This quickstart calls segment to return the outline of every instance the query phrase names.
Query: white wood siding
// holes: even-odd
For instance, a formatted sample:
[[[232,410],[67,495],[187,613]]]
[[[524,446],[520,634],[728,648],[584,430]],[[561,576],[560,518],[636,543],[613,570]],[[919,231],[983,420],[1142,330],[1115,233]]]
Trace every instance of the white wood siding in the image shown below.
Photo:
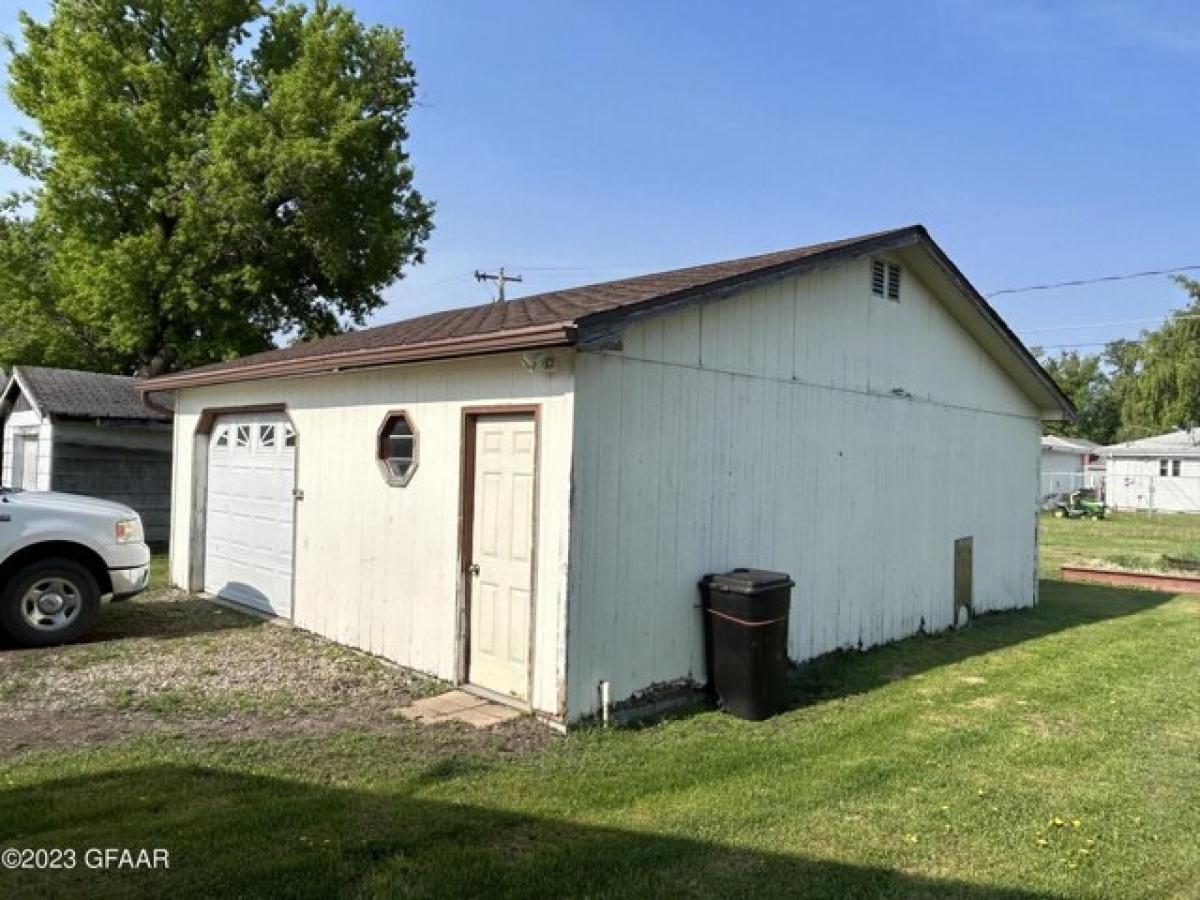
[[[862,260],[644,322],[626,331],[622,350],[584,354],[578,359],[567,703],[572,719],[595,710],[598,681],[610,680],[615,701],[656,683],[705,677],[696,583],[703,574],[742,565],[785,571],[795,577],[789,654],[798,661],[844,647],[864,647],[951,624],[953,541],[974,535],[974,604],[978,611],[1029,605],[1036,600],[1035,500],[1039,482],[1040,422],[1035,407],[907,268],[900,304],[870,295],[868,261]]]
[[[54,426],[49,422],[43,422],[41,417],[34,409],[11,413],[5,424],[3,438],[3,468],[0,480],[5,486],[11,485],[14,471],[14,434],[19,431],[25,433],[37,432],[38,437],[38,465],[37,490],[50,490],[51,462],[51,444],[54,433]]]
[[[297,379],[253,382],[180,391],[177,400],[171,568],[174,583],[199,590],[193,558],[194,491],[203,480],[194,432],[203,409],[284,402],[297,430],[297,487],[305,493],[296,513],[294,621],[300,626],[440,678],[455,679],[457,657],[459,566],[457,556],[463,407],[540,403],[539,492],[532,704],[536,710],[557,715],[564,687],[566,596],[573,391],[570,353],[559,353],[559,371],[529,373],[516,354]],[[387,486],[375,461],[376,434],[388,411],[407,409],[420,437],[419,466],[407,487]]]

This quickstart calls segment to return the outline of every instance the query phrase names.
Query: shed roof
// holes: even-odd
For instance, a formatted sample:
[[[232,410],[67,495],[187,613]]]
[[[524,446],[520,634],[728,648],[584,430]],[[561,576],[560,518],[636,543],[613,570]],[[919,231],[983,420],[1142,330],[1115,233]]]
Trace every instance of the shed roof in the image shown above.
[[[16,366],[4,395],[7,400],[15,399],[15,390],[22,390],[30,404],[44,416],[54,418],[147,421],[171,421],[171,395],[154,395],[147,399],[137,391],[138,378],[66,369],[31,366]]]
[[[1106,457],[1127,458],[1170,456],[1200,457],[1200,429],[1181,429],[1176,431],[1132,441],[1116,444],[1103,448],[1102,452]]]
[[[1073,419],[1075,408],[1006,324],[935,243],[921,224],[912,226],[764,254],[529,296],[504,303],[488,303],[440,312],[154,378],[142,384],[142,390],[163,390],[425,360],[446,359],[494,352],[586,344],[631,319],[722,296],[764,282],[870,254],[919,247],[927,252],[930,274],[943,279],[966,299],[975,339],[995,343],[991,351],[1045,412]]]
[[[1069,438],[1056,435],[1043,435],[1041,442],[1042,449],[1068,453],[1096,453],[1102,449],[1101,445],[1079,438]]]

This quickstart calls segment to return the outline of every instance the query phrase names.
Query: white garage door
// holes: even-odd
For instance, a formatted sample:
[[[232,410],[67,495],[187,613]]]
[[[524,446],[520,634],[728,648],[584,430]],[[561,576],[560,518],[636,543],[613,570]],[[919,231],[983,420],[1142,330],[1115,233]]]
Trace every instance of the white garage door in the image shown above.
[[[206,522],[205,591],[283,617],[290,617],[292,600],[295,432],[282,414],[248,414],[222,417],[215,423],[210,440]]]

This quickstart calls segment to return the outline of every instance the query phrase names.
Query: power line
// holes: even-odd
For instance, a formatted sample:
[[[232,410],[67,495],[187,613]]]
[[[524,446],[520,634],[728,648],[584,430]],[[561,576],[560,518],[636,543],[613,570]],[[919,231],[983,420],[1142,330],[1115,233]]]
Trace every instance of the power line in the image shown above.
[[[1200,264],[1157,270],[1153,270],[1072,280],[1054,283],[1040,284],[1014,288],[1008,288],[990,292],[985,296],[992,298],[997,296],[1058,289],[1068,287],[1074,287],[1148,277],[1161,276],[1183,272],[1200,270]]]
[[[1053,350],[1098,347],[1106,347],[1115,342],[1120,342],[1125,344],[1140,345],[1147,343],[1147,339],[1143,338],[1125,338],[1117,337],[1108,341],[1086,342],[1054,344],[1033,344],[1043,350]]]
[[[1044,350],[1052,350],[1075,349],[1102,347],[1106,347],[1114,341],[1104,341],[1102,342],[1088,342],[1056,344],[1041,344],[1035,345]],[[1145,342],[1141,339],[1133,339],[1119,338],[1113,340],[1120,340],[1128,344],[1141,344]]]
[[[606,267],[584,266],[517,266],[525,272],[533,271],[550,272],[576,272],[599,273],[624,273],[645,271],[644,267]]]
[[[1163,317],[1132,320],[1086,323],[1030,329],[1021,329],[1020,334],[1028,334],[1072,330],[1082,330],[1091,328],[1124,326],[1142,324],[1153,324],[1195,319],[1200,319],[1200,315],[1188,314],[1173,315],[1169,314]]]
[[[460,273],[453,275],[444,277],[431,282],[416,286],[418,289],[423,291],[457,282],[464,283],[470,281],[471,277]]]

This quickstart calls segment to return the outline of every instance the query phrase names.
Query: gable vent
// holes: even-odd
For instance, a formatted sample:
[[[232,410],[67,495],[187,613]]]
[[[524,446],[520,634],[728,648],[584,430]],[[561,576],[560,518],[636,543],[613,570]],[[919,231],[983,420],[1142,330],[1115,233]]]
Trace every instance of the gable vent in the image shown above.
[[[887,299],[895,301],[899,301],[900,297],[901,271],[902,272],[900,265],[893,263],[887,263]]]
[[[871,286],[874,296],[885,297],[886,273],[886,267],[884,261],[880,260],[872,260]]]

